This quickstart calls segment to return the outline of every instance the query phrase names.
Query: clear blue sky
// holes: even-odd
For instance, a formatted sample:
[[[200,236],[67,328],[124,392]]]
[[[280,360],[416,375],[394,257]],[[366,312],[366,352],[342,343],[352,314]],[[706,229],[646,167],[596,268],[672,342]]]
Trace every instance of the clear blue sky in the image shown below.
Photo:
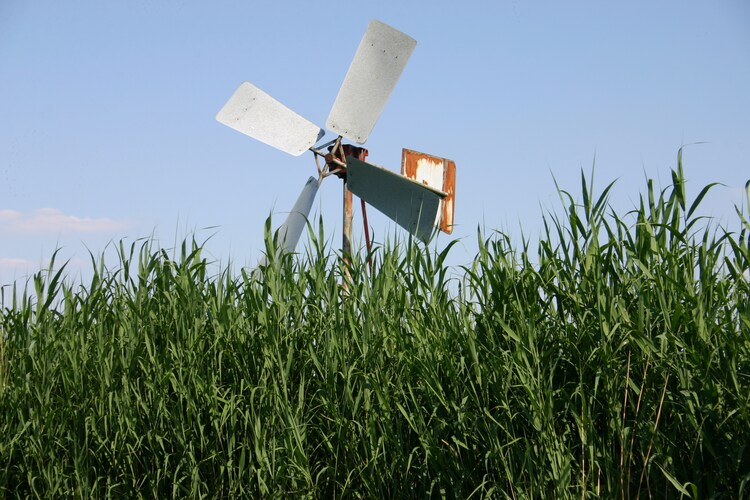
[[[46,263],[58,246],[74,274],[88,267],[88,250],[98,256],[109,242],[155,235],[164,248],[197,230],[199,239],[213,235],[207,246],[214,259],[237,266],[255,264],[261,252],[263,221],[269,213],[289,210],[308,176],[316,172],[311,154],[291,157],[216,123],[214,116],[241,81],[249,80],[322,127],[367,23],[374,17],[411,35],[419,43],[367,144],[372,162],[398,171],[402,146],[450,158],[457,162],[456,229],[453,236],[463,240],[453,262],[467,263],[474,253],[477,225],[533,237],[540,231],[541,211],[558,207],[552,174],[564,188],[578,192],[580,168],[589,171],[595,160],[598,187],[618,178],[612,201],[623,213],[633,206],[647,176],[668,184],[680,145],[692,143],[684,152],[689,195],[695,196],[703,185],[715,181],[723,183],[706,202],[706,213],[729,219],[750,175],[750,1],[701,1],[555,2],[497,1],[262,2],[246,1],[51,1],[1,0],[0,5],[0,284],[23,278]],[[332,177],[324,182],[313,212],[322,214],[334,248],[339,246],[341,221],[341,184]],[[396,229],[385,218],[371,217],[378,242]],[[362,238],[361,221],[355,213],[355,238]]]

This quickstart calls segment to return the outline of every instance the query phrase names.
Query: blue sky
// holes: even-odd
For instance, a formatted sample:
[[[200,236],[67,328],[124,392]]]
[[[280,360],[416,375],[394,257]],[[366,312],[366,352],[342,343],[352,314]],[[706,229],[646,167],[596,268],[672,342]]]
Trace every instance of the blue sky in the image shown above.
[[[563,188],[578,192],[581,169],[594,170],[599,189],[617,178],[611,202],[623,213],[633,206],[648,176],[667,186],[680,147],[685,144],[684,163],[690,197],[711,181],[724,183],[706,200],[705,213],[732,222],[733,205],[743,205],[744,185],[750,175],[750,3],[743,0],[716,1],[426,2],[283,2],[162,0],[118,2],[1,0],[0,5],[0,285],[23,279],[46,263],[56,248],[74,274],[86,275],[89,251],[98,256],[109,242],[155,236],[164,248],[196,232],[216,261],[253,266],[262,251],[263,221],[273,211],[279,224],[315,166],[311,153],[294,158],[218,124],[213,117],[240,83],[248,80],[322,127],[368,21],[376,18],[416,38],[418,45],[366,146],[370,162],[399,171],[402,146],[450,158],[457,164],[455,237],[464,242],[454,252],[453,263],[467,263],[474,253],[477,225],[534,238],[541,229],[541,212],[559,207],[552,175]],[[338,248],[341,222],[341,184],[332,177],[323,183],[313,213],[322,213],[332,245]],[[377,242],[398,229],[386,219],[373,215],[369,213]],[[361,218],[355,213],[355,239],[362,239]]]

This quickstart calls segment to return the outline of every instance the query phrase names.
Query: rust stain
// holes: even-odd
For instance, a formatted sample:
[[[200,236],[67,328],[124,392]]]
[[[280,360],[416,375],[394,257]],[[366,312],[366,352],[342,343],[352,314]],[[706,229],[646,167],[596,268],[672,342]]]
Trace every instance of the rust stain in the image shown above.
[[[455,195],[455,186],[456,166],[455,161],[407,149],[402,150],[402,168],[401,173],[405,176],[446,193],[441,203],[442,207],[439,223],[440,230],[450,235],[453,230]]]

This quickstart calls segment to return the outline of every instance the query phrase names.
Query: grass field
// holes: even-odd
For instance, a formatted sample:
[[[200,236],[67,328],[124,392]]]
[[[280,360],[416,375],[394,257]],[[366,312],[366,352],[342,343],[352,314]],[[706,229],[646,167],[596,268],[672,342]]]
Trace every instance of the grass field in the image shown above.
[[[324,245],[323,227],[315,228],[308,252],[271,260],[261,281],[249,270],[212,272],[198,244],[187,242],[173,254],[147,244],[119,247],[119,264],[109,270],[97,259],[93,279],[83,285],[66,280],[64,269],[34,276],[28,291],[4,289],[0,341],[0,496],[253,497],[487,497],[529,498],[748,497],[750,474],[750,287],[750,224],[738,211],[737,230],[730,233],[697,216],[699,203],[709,188],[688,200],[680,163],[671,186],[661,192],[649,182],[632,213],[613,214],[606,200],[612,184],[596,195],[584,176],[577,197],[560,189],[561,211],[545,215],[546,233],[536,242],[514,241],[502,233],[479,234],[478,253],[465,267],[449,268],[444,264],[452,245],[439,252],[415,244],[381,246],[374,251],[374,269],[370,272],[363,255],[353,255],[344,292],[337,255]]]

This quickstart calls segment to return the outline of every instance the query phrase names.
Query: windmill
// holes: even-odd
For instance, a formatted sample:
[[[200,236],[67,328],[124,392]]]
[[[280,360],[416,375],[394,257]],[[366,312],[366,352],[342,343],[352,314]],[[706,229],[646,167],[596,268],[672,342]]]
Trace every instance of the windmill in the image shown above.
[[[427,242],[438,228],[447,233],[452,233],[455,178],[455,162],[405,149],[402,154],[402,175],[366,162],[368,151],[362,147],[342,143],[344,137],[362,146],[368,138],[416,45],[413,38],[377,20],[373,20],[369,24],[352,61],[326,122],[326,127],[338,135],[335,139],[316,145],[325,135],[324,130],[296,113],[251,83],[243,82],[215,117],[219,122],[253,138],[295,156],[312,151],[319,176],[309,178],[287,218],[278,230],[279,251],[293,251],[302,233],[319,187],[324,178],[333,175],[343,179],[343,230],[342,253],[345,257],[351,253],[352,219],[352,193],[361,199],[367,246],[369,252],[370,244],[365,202],[373,206],[418,238]]]

